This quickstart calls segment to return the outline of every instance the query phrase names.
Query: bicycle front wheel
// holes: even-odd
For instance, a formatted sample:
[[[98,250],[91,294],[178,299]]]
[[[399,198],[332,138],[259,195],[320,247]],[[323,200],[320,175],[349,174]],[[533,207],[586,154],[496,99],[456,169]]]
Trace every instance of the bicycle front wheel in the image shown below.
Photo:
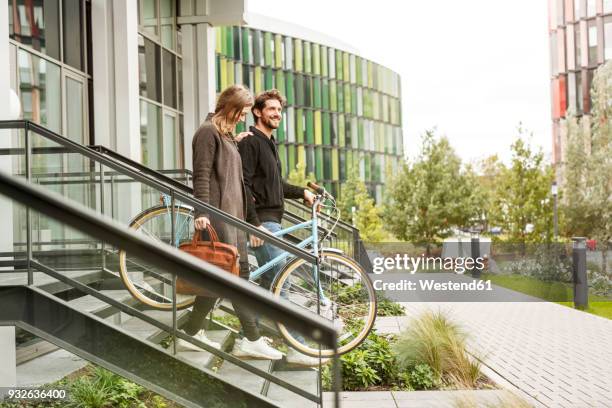
[[[337,348],[340,355],[352,350],[364,341],[373,327],[377,309],[375,290],[365,271],[352,259],[336,252],[323,249],[318,274],[314,274],[313,265],[301,259],[295,259],[286,266],[273,282],[272,291],[275,296],[286,299],[297,305],[331,320],[339,332]],[[299,333],[278,323],[279,330],[288,343],[298,351],[314,357],[332,357],[335,353],[333,348],[321,346],[317,343],[306,338],[307,333]]]
[[[136,299],[153,308],[166,311],[172,309],[172,286],[173,276],[169,271],[163,270],[149,263],[144,259],[131,256],[122,249],[119,254],[119,266],[120,276],[127,289]],[[190,240],[193,229],[193,212],[190,207],[182,206],[174,206],[174,228],[172,223],[173,217],[169,206],[160,205],[144,211],[134,218],[130,224],[130,228],[142,234],[147,238],[157,242],[177,246],[181,243]],[[195,300],[194,296],[177,294],[177,309],[180,310],[191,306]]]

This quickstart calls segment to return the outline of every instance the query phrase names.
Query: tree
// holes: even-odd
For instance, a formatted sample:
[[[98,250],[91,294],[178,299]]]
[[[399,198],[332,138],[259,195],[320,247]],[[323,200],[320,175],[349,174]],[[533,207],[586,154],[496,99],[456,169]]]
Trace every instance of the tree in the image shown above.
[[[565,192],[564,209],[571,232],[595,238],[602,251],[602,272],[607,274],[607,252],[612,236],[612,156],[612,107],[610,103],[612,99],[612,62],[608,62],[598,68],[593,79],[591,95],[592,99],[591,119],[577,119],[571,116],[567,123],[568,144],[564,168],[565,182],[563,187]]]
[[[480,192],[479,196],[485,221],[484,230],[488,231],[491,226],[496,226],[489,223],[496,209],[494,204],[495,200],[495,194],[498,184],[501,179],[502,173],[505,168],[504,164],[500,160],[498,155],[494,154],[484,159],[477,163],[477,178],[480,188]]]
[[[544,156],[541,149],[534,151],[527,141],[523,140],[524,132],[519,126],[519,138],[511,145],[512,159],[510,167],[502,167],[495,187],[490,205],[490,222],[503,228],[509,240],[520,243],[533,242],[549,242],[552,237],[552,210],[553,202],[550,190],[553,179],[552,166],[544,164]],[[530,230],[526,229],[528,224],[534,227]]]
[[[477,183],[472,172],[462,166],[461,161],[445,137],[438,138],[432,129],[422,136],[421,150],[416,160],[404,164],[397,175],[391,182],[389,188],[389,202],[384,213],[384,220],[391,232],[401,239],[418,243],[432,244],[451,234],[451,227],[462,227],[469,226],[471,221],[480,214]]]
[[[291,184],[298,186],[306,186],[308,182],[316,182],[315,174],[311,172],[306,176],[306,165],[302,162],[298,162],[295,169],[291,170],[286,180]]]
[[[342,186],[342,193],[338,203],[342,218],[352,223],[360,232],[361,239],[370,242],[380,242],[388,235],[384,230],[380,212],[373,199],[368,192],[365,183],[359,179],[358,173],[356,169],[350,168],[348,172],[348,178]],[[353,220],[353,208],[355,208],[355,215]]]

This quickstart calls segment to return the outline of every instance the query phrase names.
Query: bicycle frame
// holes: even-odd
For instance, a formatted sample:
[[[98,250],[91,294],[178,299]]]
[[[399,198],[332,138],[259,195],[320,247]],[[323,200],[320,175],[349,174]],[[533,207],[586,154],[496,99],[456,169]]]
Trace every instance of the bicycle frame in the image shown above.
[[[324,196],[316,195],[311,211],[311,220],[300,223],[278,231],[272,234],[277,237],[281,237],[292,232],[304,229],[311,229],[311,235],[307,238],[299,242],[296,246],[302,249],[312,243],[316,243],[313,247],[313,255],[317,258],[317,262],[313,266],[313,276],[319,289],[321,300],[327,299],[324,295],[319,284],[318,261],[319,256],[318,233],[318,213],[317,208],[324,200]],[[250,273],[249,280],[256,280],[273,267],[280,264],[286,259],[292,255],[287,252],[282,253]],[[178,246],[181,232],[185,226],[183,220],[183,225],[174,227],[175,235],[173,240],[174,246]],[[171,216],[169,196],[162,196],[162,202],[168,209],[168,216]]]

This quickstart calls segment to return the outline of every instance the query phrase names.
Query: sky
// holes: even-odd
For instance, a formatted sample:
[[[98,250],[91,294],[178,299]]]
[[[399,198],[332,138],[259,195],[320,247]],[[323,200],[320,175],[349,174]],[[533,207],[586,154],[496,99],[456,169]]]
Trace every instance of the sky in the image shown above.
[[[445,135],[465,162],[474,162],[496,153],[506,162],[511,157],[510,144],[517,138],[519,125],[529,133],[532,146],[541,147],[548,159],[551,151],[550,85],[547,16],[547,2],[543,0],[378,0],[374,1],[352,0],[248,0],[249,11],[301,25],[339,39],[357,48],[362,56],[393,69],[401,75],[404,142],[407,156],[414,156],[418,150],[420,138],[424,131],[435,128],[439,135]]]

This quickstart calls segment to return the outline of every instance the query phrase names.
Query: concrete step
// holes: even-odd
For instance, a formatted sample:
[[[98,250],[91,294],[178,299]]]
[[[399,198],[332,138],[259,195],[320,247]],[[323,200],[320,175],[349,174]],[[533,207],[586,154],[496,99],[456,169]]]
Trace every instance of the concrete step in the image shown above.
[[[108,317],[111,314],[104,313],[107,309],[112,308],[109,304],[91,295],[87,295],[67,302],[71,305],[81,311],[92,313],[104,318]],[[131,294],[126,290],[102,290],[100,293],[122,303],[134,303],[137,301],[130,302],[133,298]]]
[[[252,373],[229,362],[225,361],[217,372],[218,374],[232,382],[240,384],[241,388],[257,393],[262,393],[266,380]],[[259,369],[270,372],[273,362],[270,360],[246,360],[244,361]]]
[[[282,371],[274,371],[272,374],[279,378],[284,380],[300,388],[313,394],[317,394],[318,384],[318,372],[309,369],[308,370]],[[283,402],[282,406],[290,406],[293,408],[312,408],[317,407],[317,404],[290,391],[271,382],[267,393],[267,397],[275,401]]]
[[[209,352],[203,350],[201,351],[183,351],[177,352],[177,357],[182,360],[197,368],[211,368],[216,357],[215,355]],[[208,330],[207,333],[208,338],[222,345],[222,349],[225,349],[230,342],[232,333],[228,330]],[[172,352],[172,344],[166,351]]]
[[[44,273],[35,271],[33,274],[33,278],[34,286],[38,287],[52,294],[67,290],[72,288],[71,286],[67,285]],[[100,280],[107,274],[99,270],[69,270],[67,271],[60,271],[61,274],[84,284],[89,284]],[[27,284],[27,272],[13,272],[11,273],[4,273],[0,275],[0,284],[4,286],[23,285]]]

